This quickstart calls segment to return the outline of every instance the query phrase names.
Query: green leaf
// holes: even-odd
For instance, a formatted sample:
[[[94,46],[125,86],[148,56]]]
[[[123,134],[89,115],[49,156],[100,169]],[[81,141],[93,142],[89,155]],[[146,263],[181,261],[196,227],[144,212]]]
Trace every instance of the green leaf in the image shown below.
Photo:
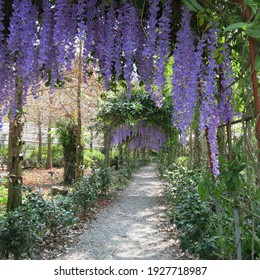
[[[209,194],[209,189],[205,184],[204,182],[201,182],[201,184],[199,184],[198,188],[198,192],[201,197],[202,200],[205,201]]]
[[[203,26],[205,21],[204,18],[205,17],[200,17],[199,20],[199,26]]]
[[[204,10],[202,6],[195,0],[190,0],[191,5],[194,6],[197,11],[203,11]]]
[[[234,165],[232,166],[231,169],[235,174],[237,174],[241,172],[241,171],[245,169],[246,165],[245,163],[238,163],[240,164]]]
[[[226,31],[224,32],[230,31],[234,29],[237,29],[245,27],[248,25],[246,22],[238,22],[236,23],[230,24],[230,25],[226,27],[224,31]]]
[[[197,11],[194,7],[194,6],[189,3],[189,1],[183,1],[184,3],[190,11],[197,12]]]
[[[260,69],[260,56],[257,56],[255,62],[255,68],[253,69],[257,70]]]
[[[229,172],[223,172],[222,175],[223,176],[226,183],[230,182],[232,179],[233,173],[228,171]]]
[[[254,22],[256,23],[249,24],[245,31],[248,35],[254,38],[259,39],[260,39],[260,22]]]
[[[245,1],[245,5],[250,7],[254,13],[255,14],[256,14],[258,9],[260,6],[260,1],[258,0],[245,0],[244,3]]]
[[[241,184],[240,178],[239,175],[235,174],[236,175],[232,176],[232,183],[233,183],[235,188],[239,187]]]
[[[256,192],[256,195],[255,193],[254,198],[256,201],[260,199],[260,190],[259,188]]]

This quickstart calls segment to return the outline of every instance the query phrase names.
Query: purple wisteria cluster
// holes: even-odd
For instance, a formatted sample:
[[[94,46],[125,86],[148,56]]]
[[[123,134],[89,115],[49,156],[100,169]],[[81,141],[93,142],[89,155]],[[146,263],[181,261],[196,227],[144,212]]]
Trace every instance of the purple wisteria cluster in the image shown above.
[[[175,126],[180,129],[183,143],[186,143],[186,132],[192,122],[196,105],[199,105],[200,113],[200,126],[201,130],[206,132],[207,139],[210,145],[211,158],[212,164],[212,171],[215,177],[219,174],[218,147],[217,138],[217,129],[221,122],[227,123],[233,120],[234,114],[234,110],[232,106],[233,93],[230,86],[233,81],[232,68],[230,60],[228,56],[228,49],[226,45],[219,46],[217,39],[220,31],[216,28],[211,28],[206,31],[201,38],[196,37],[191,30],[190,23],[190,13],[187,8],[183,8],[182,23],[181,28],[177,34],[177,39],[176,48],[174,52],[173,75],[172,83],[173,87],[173,106],[172,121]],[[221,63],[217,60],[221,58]]]
[[[8,30],[3,26],[4,16],[3,9],[5,1],[0,0],[0,60],[1,64],[0,81],[4,86],[1,90],[1,117],[10,109],[15,113],[15,97],[17,90],[17,81],[19,81],[19,90],[22,90],[24,103],[29,89],[36,95],[36,88],[41,79],[54,89],[57,82],[64,79],[65,71],[70,68],[77,53],[79,42],[83,42],[84,66],[90,61],[95,62],[104,78],[105,84],[109,87],[111,81],[124,77],[127,86],[131,89],[133,78],[139,77],[150,91],[153,99],[161,107],[163,98],[162,93],[165,82],[164,73],[169,54],[170,45],[171,9],[172,0],[166,0],[162,8],[160,0],[151,0],[147,1],[148,11],[146,17],[141,18],[133,5],[127,2],[119,5],[117,1],[112,0],[109,6],[105,0],[100,3],[96,0],[84,1],[56,0],[55,2],[47,0],[42,1],[41,9],[36,5],[38,1],[24,0],[14,0]]]
[[[35,91],[35,86],[38,82],[39,76],[39,70],[37,61],[38,59],[38,52],[37,47],[38,43],[37,36],[37,23],[38,9],[30,1],[24,0],[14,0],[13,5],[13,15],[10,20],[9,34],[8,37],[3,36],[4,29],[1,20],[1,41],[1,67],[3,67],[0,72],[0,78],[2,87],[1,92],[1,105],[4,104],[4,106],[1,106],[2,113],[6,113],[9,108],[11,109],[11,115],[15,115],[15,110],[18,101],[16,97],[16,92],[19,91],[27,92],[30,87],[34,95]],[[23,102],[26,103],[26,93],[23,96]],[[1,1],[2,8],[5,1]],[[0,16],[3,20],[3,15]]]
[[[4,17],[4,13],[2,12],[4,1],[5,0],[0,0],[0,74],[0,85],[1,83],[0,92],[0,105],[1,103],[0,112],[0,128],[1,126],[1,116],[6,114],[7,110],[8,110],[9,106],[8,98],[10,89],[8,85],[9,85],[8,74],[9,67],[7,63],[7,49],[5,44],[4,43],[4,37],[3,33],[4,29],[3,21]]]
[[[166,81],[165,76],[166,66],[168,62],[169,58],[170,50],[170,44],[171,24],[172,0],[166,0],[163,6],[163,11],[158,23],[157,41],[155,53],[156,53],[155,71],[154,80],[155,90],[152,91],[151,99],[160,107],[163,103],[163,89],[164,91]]]
[[[201,71],[196,62],[200,56],[196,53],[196,49],[194,43],[195,39],[195,35],[190,26],[190,18],[191,16],[187,8],[183,8],[183,12],[182,16],[181,27],[177,34],[177,39],[176,46],[173,57],[174,61],[173,68],[173,75],[172,79],[173,91],[173,106],[172,121],[175,126],[180,129],[183,143],[187,142],[186,141],[186,131],[190,125],[193,119],[194,109],[196,105],[198,93],[197,94],[198,80],[198,75]]]
[[[54,89],[58,82],[64,79],[66,71],[71,68],[79,49],[79,42],[83,47],[83,64],[86,70],[89,61],[95,64],[95,69],[99,69],[107,88],[123,77],[129,93],[135,80],[143,81],[146,89],[150,94],[152,99],[158,106],[162,106],[164,99],[163,93],[166,83],[165,72],[170,56],[171,38],[172,8],[173,0],[149,0],[145,2],[144,10],[141,17],[137,9],[128,1],[112,1],[82,0],[75,1],[67,0],[42,0],[41,10],[37,5],[38,1],[24,0],[13,0],[12,11],[9,27],[4,25],[4,0],[0,0],[0,84],[0,120],[11,109],[11,115],[15,113],[17,104],[16,96],[17,90],[22,91],[23,100],[24,104],[29,90],[36,96],[38,82],[43,81]],[[228,122],[232,120],[234,113],[231,105],[233,97],[232,90],[230,86],[233,80],[230,61],[228,57],[228,50],[226,45],[220,45],[217,39],[219,31],[215,28],[207,29],[200,39],[191,29],[191,14],[187,8],[182,8],[182,14],[181,27],[177,34],[173,60],[172,90],[173,104],[172,122],[181,132],[183,143],[186,139],[186,133],[193,119],[196,106],[200,106],[200,124],[201,130],[206,129],[211,149],[214,175],[218,175],[218,163],[217,128],[221,122]],[[127,135],[133,137],[132,146],[140,146],[139,140],[145,141],[147,134],[141,134],[141,123],[137,134],[130,129],[126,135],[126,130],[116,132],[123,134],[114,141],[122,141]],[[159,131],[152,131],[149,139],[151,147],[159,147],[164,140]]]
[[[134,126],[122,125],[117,128],[113,133],[111,143],[116,146],[122,143],[128,143],[129,150],[139,149],[139,150],[144,148],[148,150],[155,150],[159,151],[167,140],[165,135],[158,126],[154,126],[150,124],[146,124],[142,121],[140,121]]]

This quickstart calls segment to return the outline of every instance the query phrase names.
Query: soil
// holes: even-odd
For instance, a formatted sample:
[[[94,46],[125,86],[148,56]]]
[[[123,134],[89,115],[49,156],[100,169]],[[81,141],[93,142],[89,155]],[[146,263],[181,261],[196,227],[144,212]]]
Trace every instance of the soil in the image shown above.
[[[54,185],[60,185],[62,181],[63,175],[63,168],[52,168],[50,169],[32,169],[24,170],[23,175],[23,184],[26,186],[33,188],[47,188]],[[54,174],[52,175],[52,177],[50,173]]]

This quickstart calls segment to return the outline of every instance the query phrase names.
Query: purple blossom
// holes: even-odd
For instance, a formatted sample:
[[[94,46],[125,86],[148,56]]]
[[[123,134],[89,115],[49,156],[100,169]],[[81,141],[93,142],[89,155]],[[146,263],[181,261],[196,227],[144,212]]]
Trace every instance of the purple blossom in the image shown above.
[[[175,126],[180,129],[181,133],[182,140],[185,144],[186,138],[186,131],[190,124],[193,119],[194,111],[197,99],[198,80],[198,76],[200,68],[198,64],[199,64],[200,60],[196,56],[201,54],[196,52],[195,46],[194,44],[195,36],[193,32],[190,27],[190,18],[191,16],[187,8],[183,7],[183,10],[181,24],[181,29],[177,33],[177,38],[176,47],[174,53],[173,76],[172,80],[173,90],[173,108],[172,121]]]
[[[4,3],[4,1],[0,0],[0,85],[1,83],[0,92],[0,127],[2,122],[2,117],[4,114],[5,109],[8,108],[7,99],[8,101],[9,96],[8,91],[6,86],[6,82],[8,75],[7,71],[8,67],[7,62],[7,51],[6,46],[4,43],[5,40],[3,32],[4,30],[3,20],[4,18],[4,14],[2,11]]]
[[[217,129],[221,122],[230,122],[233,118],[234,112],[231,103],[233,96],[232,89],[227,87],[233,82],[233,77],[231,64],[227,54],[227,48],[225,44],[221,46],[217,46],[217,36],[219,34],[219,30],[215,28],[210,28],[205,36],[208,57],[207,58],[207,63],[204,68],[204,83],[201,82],[201,99],[200,110],[201,118],[200,123],[201,129],[206,129],[207,133],[207,139],[210,145],[212,169],[214,176],[218,176],[219,172]],[[221,52],[223,59],[222,63],[219,65],[216,59],[215,55],[217,47],[219,50],[223,49]],[[221,87],[217,86],[220,80]]]
[[[136,148],[139,149],[145,148],[149,150],[160,150],[163,145],[167,140],[165,135],[159,127],[150,124],[146,124],[142,121],[139,121],[134,127],[132,126],[122,125],[116,129],[113,134],[112,139],[112,144],[116,146],[121,143],[129,142],[129,149],[132,150]]]
[[[94,54],[99,64],[99,67],[101,71],[101,74],[106,75],[104,73],[106,65],[106,55],[105,51],[106,47],[106,20],[105,7],[104,5],[100,5],[97,10],[97,16],[95,32]],[[109,82],[105,75],[105,87],[109,90]]]
[[[42,70],[43,75],[43,79],[47,81],[50,80],[51,86],[55,85],[56,81],[59,77],[60,69],[60,64],[57,63],[58,49],[54,40],[54,28],[55,24],[54,15],[54,9],[52,5],[48,0],[43,0],[43,7],[42,22],[39,37],[40,35],[39,57],[38,61]]]
[[[217,30],[213,28],[212,28],[208,30],[208,33],[206,37],[208,52],[208,56],[204,81],[203,95],[201,101],[201,122],[200,120],[201,129],[203,129],[208,126],[209,119],[212,112],[212,111],[211,107],[214,106],[217,101],[216,98],[217,93],[218,95],[218,90],[216,82],[216,80],[218,65],[216,60],[214,57],[214,53],[216,49],[217,45]]]
[[[84,0],[78,0],[77,9],[77,22],[78,20],[77,29],[77,33],[78,40],[83,41],[86,36],[86,29],[87,27],[85,18],[87,10],[87,2]]]
[[[156,88],[156,92],[150,97],[161,106],[162,104],[163,96],[162,92],[164,88],[165,84],[165,71],[167,63],[169,58],[170,50],[170,42],[171,24],[172,0],[167,0],[163,6],[163,11],[162,15],[159,20],[158,26],[159,28],[157,36],[156,53],[157,57],[156,61],[156,65],[154,81]]]
[[[30,86],[33,94],[38,84],[39,71],[38,62],[38,44],[37,31],[38,9],[30,0],[14,0],[12,7],[13,7],[13,13],[10,20],[9,35],[7,39],[7,44],[9,56],[8,59],[10,63],[10,71],[12,68],[14,79],[19,79],[21,82],[18,89],[22,91],[23,101],[25,104],[27,92]],[[11,97],[12,106],[11,107],[11,114],[15,114],[16,106],[17,106],[15,97],[17,89],[15,89]],[[12,85],[15,83],[11,80],[8,85]]]
[[[212,106],[211,109],[211,114],[209,117],[209,122],[207,128],[207,139],[210,144],[210,148],[212,165],[212,171],[214,175],[215,176],[216,176],[220,173],[219,170],[218,150],[217,132],[219,124],[220,124],[219,113],[217,106]]]
[[[123,53],[122,46],[122,39],[124,32],[124,19],[123,10],[121,7],[118,12],[118,16],[115,23],[115,35],[114,56],[114,60],[115,76],[115,80],[118,81],[123,73],[123,68],[122,51]]]
[[[84,44],[84,51],[83,53],[86,58],[89,57],[90,53],[94,50],[94,44],[96,33],[96,24],[95,20],[97,15],[97,10],[96,3],[97,5],[97,0],[87,0],[89,1],[84,1],[88,3],[87,4],[85,18],[86,22],[85,25],[86,29],[85,32],[86,34]]]
[[[58,51],[57,60],[57,65],[62,71],[65,66],[66,69],[70,69],[72,61],[75,56],[75,43],[77,28],[77,6],[69,0],[56,0],[55,7],[55,14],[54,16],[55,22],[53,38]]]
[[[122,49],[124,61],[124,76],[126,81],[129,86],[132,81],[132,76],[134,68],[134,63],[138,49],[140,48],[140,42],[137,36],[140,32],[140,20],[138,16],[137,11],[131,4],[125,3],[121,9],[122,29]]]
[[[113,1],[110,6],[107,13],[104,24],[105,24],[105,37],[103,49],[104,57],[104,61],[103,66],[104,64],[104,69],[102,69],[104,73],[106,83],[109,84],[113,75],[113,70],[115,62],[114,50],[115,42],[115,34],[116,16],[116,12],[114,6],[115,5],[114,1]]]
[[[149,13],[145,28],[145,39],[144,46],[142,54],[142,58],[139,62],[138,73],[141,79],[145,84],[146,89],[149,93],[151,91],[154,75],[154,60],[157,34],[156,29],[158,21],[157,20],[158,13],[160,0],[149,0]]]

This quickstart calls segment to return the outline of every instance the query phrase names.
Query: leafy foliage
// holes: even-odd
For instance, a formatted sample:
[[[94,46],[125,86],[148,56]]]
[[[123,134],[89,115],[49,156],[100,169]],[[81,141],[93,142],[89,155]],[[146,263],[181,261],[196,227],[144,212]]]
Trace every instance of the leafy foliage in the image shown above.
[[[24,167],[27,168],[35,168],[46,165],[47,157],[47,148],[48,147],[44,146],[42,148],[42,161],[40,164],[38,161],[38,150],[37,148],[31,151],[29,155],[25,157],[23,164]],[[63,167],[64,163],[62,146],[60,145],[52,144],[51,153],[52,151],[52,166],[55,167]]]
[[[96,166],[101,166],[104,162],[104,154],[100,151],[96,149],[91,150],[93,151],[87,150],[85,148],[84,153],[84,165],[87,167],[91,167],[95,165]]]
[[[0,176],[0,218],[1,220],[1,215],[5,212],[7,204],[7,198],[8,192],[7,188],[3,185],[4,181]]]
[[[245,167],[243,163],[235,160],[229,165],[229,171],[223,172],[223,178],[219,181],[213,183],[211,175],[198,169],[191,170],[181,164],[174,164],[168,167],[166,171],[164,166],[165,189],[167,198],[170,204],[168,214],[172,222],[176,224],[180,234],[182,248],[193,254],[198,254],[201,259],[233,259],[236,254],[236,249],[234,233],[233,205],[224,200],[221,204],[220,215],[217,219],[216,201],[221,199],[221,196],[231,196],[235,190],[240,203],[249,199],[248,195],[243,192],[247,188],[242,174],[240,174]],[[255,259],[259,258],[258,249],[260,245],[259,238],[260,234],[259,229],[259,220],[254,226],[252,223],[252,217],[248,214],[244,213],[240,219],[242,231],[242,251],[244,259]],[[257,199],[257,194],[253,194],[254,198]],[[258,213],[256,208],[254,213]]]
[[[216,216],[213,210],[214,204],[212,200],[202,200],[198,192],[198,188],[202,173],[197,170],[188,170],[185,168],[172,165],[167,172],[165,172],[164,178],[166,179],[166,183],[164,184],[167,196],[171,206],[169,213],[173,223],[175,223],[180,233],[181,245],[183,250],[187,250],[191,253],[197,255],[204,259],[211,259],[216,257],[218,253],[218,248],[217,243],[218,237],[214,236],[215,232]]]
[[[33,258],[37,250],[36,250],[35,246],[48,231],[56,232],[59,228],[70,225],[76,222],[75,216],[73,215],[71,210],[64,209],[61,205],[45,200],[39,192],[32,193],[30,190],[25,197],[24,203],[14,211],[8,212],[0,219],[0,248],[1,258],[9,258],[11,253],[15,259],[28,258]]]

